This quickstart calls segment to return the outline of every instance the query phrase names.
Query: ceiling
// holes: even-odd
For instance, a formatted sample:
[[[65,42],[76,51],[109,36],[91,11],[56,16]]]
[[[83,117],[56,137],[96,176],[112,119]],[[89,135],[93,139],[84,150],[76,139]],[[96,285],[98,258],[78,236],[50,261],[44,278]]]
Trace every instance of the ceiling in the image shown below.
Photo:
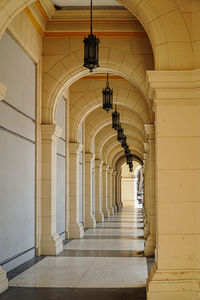
[[[53,4],[54,4],[61,7],[72,7],[76,6],[81,7],[87,6],[86,7],[90,6],[90,0],[52,0]],[[93,0],[93,6],[106,6],[104,7],[113,6],[121,6],[119,2],[115,0]]]

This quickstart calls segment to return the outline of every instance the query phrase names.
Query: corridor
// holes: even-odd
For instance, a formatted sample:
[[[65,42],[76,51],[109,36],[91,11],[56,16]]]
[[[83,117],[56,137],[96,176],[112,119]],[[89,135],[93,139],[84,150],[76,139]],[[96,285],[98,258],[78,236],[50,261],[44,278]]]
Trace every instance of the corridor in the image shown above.
[[[5,293],[0,296],[0,299],[18,300],[27,299],[31,300],[50,299],[68,299],[72,300],[79,299],[83,300],[89,298],[97,300],[130,300],[128,299],[141,300],[146,299],[146,290],[147,266],[146,259],[143,255],[144,251],[143,226],[142,207],[128,207],[123,209],[119,212],[106,219],[104,223],[98,223],[96,228],[86,230],[84,238],[69,240],[64,246],[64,251],[58,256],[47,256],[40,258],[39,262],[35,263],[27,269],[21,266],[10,272],[10,279],[14,273],[15,277],[9,281],[9,288]],[[20,273],[24,268],[26,270]]]

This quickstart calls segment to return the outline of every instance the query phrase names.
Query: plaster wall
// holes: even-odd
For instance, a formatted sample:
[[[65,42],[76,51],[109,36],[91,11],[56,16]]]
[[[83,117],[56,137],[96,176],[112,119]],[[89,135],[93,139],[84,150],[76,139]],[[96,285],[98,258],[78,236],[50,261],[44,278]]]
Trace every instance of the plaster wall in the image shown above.
[[[5,99],[0,104],[0,145],[1,143],[0,152],[0,217],[0,261],[4,269],[8,271],[23,263],[34,256],[35,238],[35,96],[35,66],[33,62],[7,33],[6,32],[0,41],[0,64],[1,68],[0,77],[0,81],[8,88]],[[13,257],[24,252],[26,253],[14,259]],[[5,263],[8,259],[9,263]]]

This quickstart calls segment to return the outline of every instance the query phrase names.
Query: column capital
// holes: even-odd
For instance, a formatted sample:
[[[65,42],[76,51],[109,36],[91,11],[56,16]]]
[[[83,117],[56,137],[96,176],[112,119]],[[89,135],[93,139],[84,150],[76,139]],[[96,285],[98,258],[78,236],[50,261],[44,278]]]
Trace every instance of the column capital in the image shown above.
[[[95,167],[99,168],[98,167],[100,168],[103,164],[103,160],[97,159],[95,159]]]
[[[112,176],[116,176],[117,175],[117,171],[115,170],[113,170]]]
[[[113,169],[111,168],[109,168],[107,172],[109,172],[107,173],[112,175],[113,171]]]
[[[145,154],[148,154],[149,148],[149,143],[145,142],[147,143],[144,143]]]
[[[93,153],[85,153],[85,163],[90,163],[94,160],[95,156]]]
[[[57,138],[61,136],[62,134],[63,129],[58,126],[59,125],[53,124],[42,124],[41,127],[41,132],[42,140],[51,140],[55,137]]]
[[[76,154],[80,151],[82,151],[82,146],[83,148],[82,144],[78,143],[69,143],[69,153],[72,154]]]
[[[105,164],[104,165],[103,163],[102,168],[103,171],[107,171],[109,167],[109,165]]]
[[[163,102],[168,101],[179,102],[183,102],[187,100],[192,101],[199,101],[200,89],[199,90],[200,82],[200,68],[195,70],[175,71],[147,71],[147,76],[146,78],[148,85],[149,98],[158,101],[158,100]]]
[[[4,84],[0,82],[0,101],[4,99],[6,95],[7,88]]]

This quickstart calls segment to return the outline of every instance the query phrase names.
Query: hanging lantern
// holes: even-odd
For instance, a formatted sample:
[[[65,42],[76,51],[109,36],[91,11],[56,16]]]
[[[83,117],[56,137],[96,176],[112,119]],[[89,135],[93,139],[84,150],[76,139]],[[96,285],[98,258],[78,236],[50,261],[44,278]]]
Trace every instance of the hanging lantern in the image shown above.
[[[112,129],[113,127],[116,131],[120,125],[120,115],[117,111],[116,104],[115,106],[115,110],[112,114]]]
[[[103,90],[102,92],[103,98],[103,109],[107,111],[107,112],[113,108],[113,89],[110,88],[108,78],[108,72],[107,74],[107,81],[106,86]]]
[[[130,152],[128,144],[124,149],[126,157],[128,155],[130,155]]]
[[[133,172],[133,165],[131,165],[133,164],[129,165],[129,171],[132,172]]]
[[[83,66],[87,68],[92,72],[95,68],[99,67],[99,42],[100,44],[99,38],[93,35],[92,30],[92,0],[91,1],[91,9],[90,7],[91,22],[90,31],[91,31],[87,38],[84,38],[84,62]]]
[[[132,163],[132,155],[130,154],[126,156],[127,162],[127,164],[131,165]]]
[[[127,137],[124,135],[123,134],[123,139],[121,143],[121,146],[124,148],[126,148],[127,144],[126,141]]]
[[[117,133],[117,140],[121,142],[123,141],[124,131],[124,130],[121,126],[121,124],[119,128],[118,126]]]

